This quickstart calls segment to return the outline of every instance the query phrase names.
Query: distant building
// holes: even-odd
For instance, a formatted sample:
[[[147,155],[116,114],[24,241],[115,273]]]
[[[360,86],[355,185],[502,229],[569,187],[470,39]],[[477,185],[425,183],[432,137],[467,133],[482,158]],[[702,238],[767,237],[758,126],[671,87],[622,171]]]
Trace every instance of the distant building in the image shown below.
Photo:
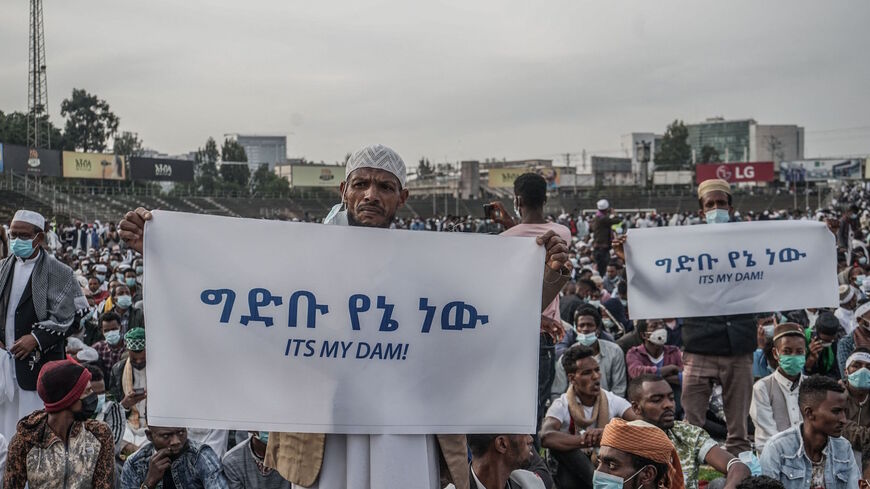
[[[722,162],[778,161],[803,159],[804,151],[804,128],[796,125],[760,125],[753,119],[726,120],[720,117],[707,119],[704,123],[686,124],[688,131],[688,143],[692,148],[695,160],[700,157],[703,146],[709,146],[715,148]]]
[[[283,164],[287,162],[287,140],[286,136],[267,135],[247,135],[235,134],[225,134],[225,138],[238,142],[244,148],[249,165],[253,170],[263,164],[268,164],[271,172],[277,164]]]
[[[644,175],[640,155],[639,157],[640,144],[649,144],[649,159],[646,170],[646,176],[647,180],[651,180],[655,167],[655,154],[660,146],[663,135],[649,132],[634,132],[622,136],[622,148],[626,154],[630,156],[632,168],[632,172],[635,176],[637,185],[641,183]]]
[[[553,167],[553,159],[530,159],[528,160],[498,161],[485,161],[480,163],[480,169],[501,168],[506,168],[527,167],[532,168]]]
[[[615,186],[636,185],[634,174],[632,170],[632,158],[617,158],[613,157],[591,156],[591,162],[592,172],[595,178],[595,184],[598,186]]]

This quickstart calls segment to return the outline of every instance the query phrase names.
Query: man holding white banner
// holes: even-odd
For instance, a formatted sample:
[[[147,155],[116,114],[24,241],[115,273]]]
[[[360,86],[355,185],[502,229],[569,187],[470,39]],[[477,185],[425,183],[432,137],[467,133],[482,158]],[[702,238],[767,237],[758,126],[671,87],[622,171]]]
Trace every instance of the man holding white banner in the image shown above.
[[[618,238],[614,244],[617,253],[626,259],[632,320],[683,316],[684,365],[682,401],[688,423],[703,427],[713,385],[721,384],[728,431],[726,448],[735,455],[750,449],[747,422],[752,393],[752,353],[756,347],[757,322],[755,314],[772,311],[836,306],[836,249],[833,235],[820,223],[802,221],[730,223],[734,213],[730,185],[723,180],[706,180],[699,185],[698,194],[701,218],[707,223],[722,225],[631,230],[627,237]]]
[[[326,342],[318,343],[319,359],[312,348],[311,356],[305,353],[309,343],[301,339],[295,340],[295,354],[291,343],[287,342],[287,350],[280,346],[283,357],[279,359],[263,356],[263,369],[272,369],[269,374],[283,370],[288,372],[282,386],[269,385],[274,397],[296,394],[285,402],[294,403],[294,408],[282,412],[282,406],[257,403],[256,412],[270,414],[272,420],[262,426],[277,431],[283,426],[294,430],[309,427],[328,427],[317,419],[330,418],[328,435],[318,434],[315,429],[305,433],[270,433],[265,464],[274,468],[296,487],[308,487],[320,489],[356,488],[361,489],[393,487],[430,489],[441,487],[441,479],[452,481],[458,489],[469,488],[467,454],[464,435],[451,435],[442,433],[489,432],[510,432],[488,425],[483,421],[472,421],[467,430],[443,431],[449,420],[441,422],[442,430],[421,431],[420,424],[410,426],[406,420],[391,418],[393,411],[405,404],[415,406],[420,405],[419,389],[425,389],[425,384],[416,378],[413,385],[399,384],[402,369],[426,367],[433,371],[448,371],[462,362],[443,362],[443,352],[425,348],[425,343],[431,344],[441,338],[424,334],[422,341],[417,330],[416,343],[407,356],[401,355],[400,361],[406,361],[401,368],[386,368],[384,362],[351,363],[322,358],[331,354]],[[252,287],[249,302],[251,306],[251,316],[242,316],[242,326],[266,320],[256,310],[263,304],[267,307],[281,305],[282,298],[271,295],[258,280],[267,280],[269,273],[256,274],[230,264],[225,265],[226,270],[217,276],[201,262],[197,253],[174,245],[167,233],[167,224],[189,222],[205,232],[215,233],[215,227],[224,223],[233,226],[234,231],[224,245],[237,252],[249,252],[250,240],[255,239],[257,243],[257,254],[265,257],[273,268],[280,268],[282,264],[270,262],[292,263],[298,268],[281,271],[290,276],[272,287],[283,287],[297,279],[313,281],[325,278],[332,281],[328,287],[313,292],[299,291],[290,298],[291,327],[296,328],[296,304],[300,293],[306,293],[309,325],[287,331],[312,335],[327,332],[329,325],[340,326],[329,317],[321,318],[340,306],[334,291],[346,288],[345,282],[359,282],[365,285],[388,284],[396,296],[414,293],[414,282],[409,282],[403,271],[411,268],[405,261],[414,257],[406,251],[398,252],[403,245],[406,249],[436,241],[441,249],[450,248],[455,255],[465,253],[483,258],[487,255],[497,256],[499,250],[524,250],[525,255],[519,258],[527,270],[531,264],[537,281],[531,289],[530,283],[518,284],[509,294],[515,294],[519,291],[535,290],[535,297],[516,297],[512,299],[525,304],[536,304],[532,311],[525,307],[513,312],[521,315],[527,328],[529,319],[540,325],[541,304],[550,304],[570,275],[570,267],[566,243],[554,233],[550,232],[538,238],[537,243],[547,248],[543,276],[544,286],[541,294],[540,257],[544,256],[543,250],[527,248],[526,241],[505,240],[494,237],[481,236],[492,250],[469,246],[461,247],[469,236],[458,236],[397,232],[388,245],[383,234],[369,230],[356,230],[352,233],[332,226],[316,226],[308,224],[289,225],[275,222],[196,216],[184,216],[172,213],[165,213],[156,217],[142,208],[129,213],[121,223],[121,235],[131,248],[142,251],[145,221],[151,221],[154,237],[145,248],[151,251],[146,262],[148,269],[167,271],[161,266],[179,259],[178,255],[183,253],[184,264],[197,275],[214,276],[221,280],[229,278]],[[403,160],[392,149],[379,145],[374,145],[362,149],[353,154],[347,164],[347,181],[341,183],[342,204],[336,206],[327,218],[327,224],[373,228],[387,228],[392,223],[397,210],[403,205],[409,193],[405,186],[406,169]],[[470,305],[473,300],[486,300],[484,291],[465,290],[465,285],[457,282],[457,263],[439,265],[446,271],[454,270],[449,283],[457,291],[443,291],[453,295],[454,322],[467,321],[469,314],[482,324],[499,322],[504,311],[476,311]],[[271,338],[280,333],[278,328],[236,328],[229,330],[220,325],[220,333],[227,339],[220,343],[210,343],[222,350],[236,344],[238,349],[261,349],[265,352],[272,347]],[[410,335],[405,327],[397,329],[399,323],[404,324],[408,313],[387,300],[393,300],[397,305],[408,303],[391,297],[377,297],[377,308],[386,312],[379,331],[387,331],[394,338],[403,338]],[[383,372],[383,377],[378,377],[379,385],[343,381],[336,384],[337,398],[322,396],[324,383],[335,384],[335,379],[323,376],[330,371],[339,369],[338,365],[358,365],[353,372],[363,376],[370,372]],[[429,382],[437,381],[431,389],[442,399],[449,399],[444,405],[452,405],[461,399],[472,400],[467,394],[460,395],[467,378],[476,372],[467,371],[453,373],[451,390],[436,373],[427,373]],[[344,295],[344,303],[351,311],[353,329],[346,338],[359,338],[359,334],[368,333],[366,324],[361,325],[356,312],[375,311],[375,300],[357,293],[349,299]],[[212,414],[211,420],[185,413],[186,406],[172,406],[173,413],[163,404],[164,415],[161,419],[194,420],[198,423],[215,422],[214,428],[256,429],[256,426],[234,426],[218,413]],[[159,278],[152,276],[146,283],[145,307],[149,321],[155,321],[155,316],[148,316],[155,298],[165,298],[165,293],[154,284]],[[365,389],[367,384],[381,406],[356,405],[344,407],[347,399]],[[528,371],[520,374],[519,384],[532,390],[522,395],[534,401],[534,372],[535,358]],[[477,328],[472,324],[457,329],[467,329],[472,332],[465,335],[473,343],[486,335],[497,334],[498,330]],[[226,296],[228,289],[203,291],[203,303],[217,305],[222,293]],[[292,243],[283,244],[277,239],[268,239],[270,231],[285,237],[287,229],[301,231],[292,237]],[[522,425],[534,429],[534,402],[524,407],[528,412],[528,420],[522,418]],[[527,330],[530,334],[528,344],[521,348],[527,353],[537,351],[536,332]],[[420,311],[434,311],[429,305],[438,299],[431,294],[428,298],[419,298]],[[149,403],[156,403],[162,386],[153,386],[149,381]],[[364,414],[380,424],[363,425],[352,423],[348,419],[361,419]],[[153,359],[149,350],[149,380],[152,380],[151,369],[167,368]],[[183,243],[187,239],[194,239],[192,230],[184,230],[175,241]],[[443,329],[450,316],[449,308],[445,306],[439,315]],[[179,378],[174,388],[183,393],[189,379]],[[510,278],[506,270],[488,270],[488,275],[502,275],[502,281]],[[348,361],[358,360],[369,355],[359,356],[360,347],[366,343],[356,342],[356,357],[347,356]],[[377,250],[374,245],[396,250],[395,255],[384,257],[383,249]],[[469,419],[487,414],[465,411],[465,417]],[[502,406],[502,411],[525,412],[512,406]],[[327,327],[314,327],[314,318],[327,323]],[[480,390],[487,387],[475,385],[475,394],[487,398]],[[497,363],[478,358],[474,365]],[[348,272],[340,277],[342,283],[334,283],[338,272]],[[238,423],[257,423],[257,419],[242,419]],[[329,267],[325,266],[320,256],[329,256]],[[258,333],[262,339],[261,344],[251,343]],[[429,333],[427,324],[432,322],[427,312],[428,322],[421,333]],[[514,341],[509,335],[501,334],[505,342]],[[283,414],[284,419],[288,417],[306,418],[276,421]],[[149,404],[149,413],[157,413],[158,409]],[[363,256],[372,263],[358,263]],[[162,316],[166,309],[152,309]],[[149,348],[155,345],[149,332]],[[176,287],[180,285],[166,282],[165,287]],[[225,324],[229,322],[231,314],[227,311]],[[478,366],[487,373],[490,366]],[[405,411],[401,413],[406,418],[413,416]],[[340,323],[349,331],[351,324]],[[317,238],[306,238],[306,231]],[[251,264],[251,269],[262,264],[257,262]],[[155,327],[166,327],[160,320]],[[458,341],[444,346],[459,346]],[[166,354],[157,348],[155,355]],[[158,244],[164,253],[156,253]],[[318,258],[305,260],[308,254]],[[273,325],[269,317],[265,327]],[[289,368],[299,372],[291,376]],[[209,391],[203,390],[201,395],[211,395]],[[438,436],[420,434],[437,432]],[[328,417],[335,412],[337,420]],[[428,426],[436,426],[439,421],[434,421]],[[450,353],[462,356],[459,350]],[[186,322],[178,318],[179,325]],[[192,322],[202,321],[193,317]],[[178,330],[177,335],[187,334]],[[463,302],[457,301],[457,297],[463,298]],[[205,351],[209,349],[203,345],[201,349]],[[412,303],[416,311],[417,302]],[[354,262],[353,256],[360,257]],[[521,276],[531,277],[532,273]],[[463,311],[456,310],[461,305]],[[449,256],[449,250],[443,256]],[[430,274],[440,273],[436,270]]]

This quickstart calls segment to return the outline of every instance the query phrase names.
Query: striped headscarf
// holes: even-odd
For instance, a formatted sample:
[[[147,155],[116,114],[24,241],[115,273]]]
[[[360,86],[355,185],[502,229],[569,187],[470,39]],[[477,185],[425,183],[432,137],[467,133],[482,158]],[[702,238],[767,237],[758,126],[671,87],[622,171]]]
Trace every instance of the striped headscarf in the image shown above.
[[[620,418],[613,418],[604,429],[601,441],[601,446],[606,446],[656,462],[667,465],[667,473],[663,476],[664,487],[671,489],[684,489],[684,480],[679,457],[673,444],[662,430],[655,426],[643,421],[637,421],[627,422]]]

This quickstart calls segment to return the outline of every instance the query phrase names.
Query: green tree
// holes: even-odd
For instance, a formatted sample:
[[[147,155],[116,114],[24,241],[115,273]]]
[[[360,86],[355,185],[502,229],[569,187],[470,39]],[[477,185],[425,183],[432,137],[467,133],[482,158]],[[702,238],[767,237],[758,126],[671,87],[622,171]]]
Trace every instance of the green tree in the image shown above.
[[[238,191],[247,189],[250,180],[251,174],[249,166],[246,164],[230,163],[225,161],[220,167],[220,174],[221,178],[225,184],[229,184],[228,190],[238,190]]]
[[[0,110],[0,142],[8,144],[23,145],[27,145],[27,114],[20,112],[13,112],[5,114]],[[49,124],[51,135],[50,133],[51,148],[60,149],[73,149],[64,147],[64,139],[61,130],[52,124]],[[47,114],[41,117],[48,118]]]
[[[427,158],[424,157],[419,160],[417,172],[418,173],[418,177],[423,178],[430,176],[434,173],[434,167]]]
[[[113,140],[113,153],[119,155],[127,157],[134,156],[141,156],[143,152],[142,140],[138,139],[138,134],[127,131],[123,131]]]
[[[102,152],[106,149],[108,140],[117,132],[120,120],[111,110],[108,103],[82,89],[73,89],[72,96],[68,99],[63,100],[61,107],[61,114],[66,120],[64,132],[67,145],[77,150]]]
[[[242,162],[247,162],[248,160],[243,146],[234,140],[225,139],[225,140],[221,148],[221,161]]]
[[[721,162],[721,158],[719,152],[713,147],[709,145],[704,145],[701,150],[700,155],[698,159],[698,163],[717,163]]]
[[[669,125],[655,154],[655,164],[657,169],[662,170],[682,170],[691,169],[692,165],[692,154],[690,145],[688,143],[688,130],[682,121],[676,120]]]
[[[281,178],[269,169],[267,164],[263,164],[258,167],[251,178],[252,184],[252,189],[254,193],[263,194],[268,194],[283,193],[289,191],[289,183],[285,178]]]
[[[219,184],[219,176],[217,168],[217,163],[220,155],[215,140],[209,136],[204,148],[199,148],[195,155],[194,161],[196,173],[196,184],[198,188],[205,192],[210,193],[214,191]]]

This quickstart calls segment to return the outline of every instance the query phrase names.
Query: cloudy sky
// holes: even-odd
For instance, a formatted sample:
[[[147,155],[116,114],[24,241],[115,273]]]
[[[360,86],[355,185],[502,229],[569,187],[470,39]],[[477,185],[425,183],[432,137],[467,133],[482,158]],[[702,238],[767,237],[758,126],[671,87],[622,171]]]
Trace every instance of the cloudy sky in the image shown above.
[[[395,147],[410,164],[425,155],[434,161],[489,158],[560,158],[564,152],[619,155],[621,135],[634,131],[662,131],[673,118],[692,122],[713,116],[756,119],[761,123],[799,124],[807,128],[806,156],[870,154],[870,75],[867,1],[585,1],[452,0],[444,1],[152,0],[141,2],[109,0],[45,1],[46,46],[51,117],[60,123],[59,104],[75,88],[84,88],[107,100],[121,120],[121,129],[137,132],[149,148],[180,154],[200,147],[208,137],[234,132],[288,135],[288,154],[332,162],[367,142],[380,142]],[[28,1],[0,0],[0,111],[26,110]]]

